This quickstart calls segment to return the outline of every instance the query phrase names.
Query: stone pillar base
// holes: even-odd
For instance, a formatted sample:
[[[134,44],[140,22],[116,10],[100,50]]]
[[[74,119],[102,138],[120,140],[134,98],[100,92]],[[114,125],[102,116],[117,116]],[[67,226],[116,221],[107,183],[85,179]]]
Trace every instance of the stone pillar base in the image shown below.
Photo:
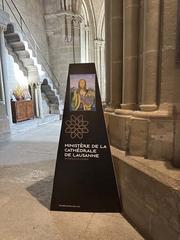
[[[105,110],[105,112],[114,112],[116,110],[114,108],[110,107],[106,107]]]
[[[132,115],[134,111],[133,110],[123,109],[115,109],[115,114],[122,115]]]
[[[142,111],[148,112],[155,111],[158,109],[158,106],[155,104],[144,104],[140,105],[141,112]]]
[[[136,104],[134,103],[127,103],[125,104],[121,104],[121,108],[127,110],[136,110]]]

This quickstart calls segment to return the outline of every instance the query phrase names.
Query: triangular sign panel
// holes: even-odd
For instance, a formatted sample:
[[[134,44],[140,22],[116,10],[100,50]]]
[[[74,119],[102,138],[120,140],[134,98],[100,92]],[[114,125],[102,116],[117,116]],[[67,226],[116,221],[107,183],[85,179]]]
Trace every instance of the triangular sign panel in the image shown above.
[[[51,204],[51,210],[90,212],[120,212],[121,209],[113,167],[108,139],[105,124],[101,101],[95,67],[94,63],[88,64],[70,64],[67,85],[64,111],[57,158],[56,165]]]

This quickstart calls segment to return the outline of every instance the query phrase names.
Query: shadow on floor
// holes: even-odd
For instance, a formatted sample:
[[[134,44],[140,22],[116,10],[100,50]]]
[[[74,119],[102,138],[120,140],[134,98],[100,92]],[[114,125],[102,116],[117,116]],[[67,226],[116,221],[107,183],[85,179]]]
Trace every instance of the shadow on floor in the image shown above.
[[[52,192],[53,182],[53,176],[49,176],[39,181],[27,188],[25,189],[34,197],[44,206],[48,209],[50,210],[50,205]]]

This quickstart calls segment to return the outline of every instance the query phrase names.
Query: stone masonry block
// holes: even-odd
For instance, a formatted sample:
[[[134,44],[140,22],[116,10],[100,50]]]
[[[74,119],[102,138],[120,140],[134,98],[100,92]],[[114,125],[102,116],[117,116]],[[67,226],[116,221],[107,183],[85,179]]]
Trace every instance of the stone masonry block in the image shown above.
[[[127,167],[126,165],[121,163],[117,169],[120,171],[120,176],[116,179],[120,180],[120,188],[124,197],[124,194],[131,195],[142,200],[146,207],[152,211],[157,213],[162,216],[165,220],[169,222],[174,231],[180,231],[180,209],[177,208],[177,203],[180,202],[180,197],[175,189],[163,184],[152,177],[148,176],[144,172],[130,166]],[[153,174],[153,170],[149,169],[150,174]],[[116,174],[119,175],[119,173]]]
[[[122,38],[122,19],[120,18],[116,18],[112,20],[112,34],[113,38],[112,39],[112,60],[115,61],[121,61],[122,59],[122,50],[123,52],[122,48],[117,48],[118,45]]]
[[[180,143],[179,145],[180,141],[180,120],[176,120],[175,127],[175,141],[174,150],[173,163],[174,165],[180,167],[180,156],[179,158],[180,154]]]
[[[105,111],[104,115],[105,121],[107,131],[108,133],[109,127],[109,113],[106,113]]]
[[[123,1],[121,0],[114,0],[112,6],[112,17],[116,17],[120,16],[121,17],[122,16],[123,8]]]
[[[127,157],[129,156],[122,157],[123,159],[117,157],[113,157],[113,161],[115,165],[116,178],[118,182],[118,187],[122,198],[123,210],[125,214],[140,230],[146,236],[154,240],[167,240],[171,239],[175,240],[179,240],[180,234],[180,188],[175,186],[173,182],[169,181],[163,181],[167,179],[168,175],[165,174],[166,170],[164,164],[164,174],[162,168],[161,171],[154,174],[154,168],[149,167],[152,166],[147,162],[148,160],[141,158],[142,162],[134,157]],[[141,165],[138,164],[141,162]]]
[[[117,185],[118,189],[118,191],[120,198],[121,201],[121,183],[120,179],[121,173],[121,169],[119,165],[119,160],[118,159],[113,157],[113,164],[116,180]],[[122,206],[122,203],[121,204]]]
[[[146,207],[144,203],[141,199],[137,198],[131,194],[127,195],[124,193],[123,192],[122,197],[123,211],[125,215],[129,218],[130,215],[130,220],[134,223],[143,234],[143,235],[148,237],[148,240],[150,235],[150,230],[152,214],[151,210],[147,208]]]
[[[165,20],[164,29],[164,44],[167,46],[175,46],[176,36],[175,32],[176,34],[177,14],[177,7],[178,1],[171,0],[169,1],[164,1],[164,22]]]
[[[1,101],[0,104],[0,118],[2,118],[6,116],[5,103],[4,105]]]
[[[172,102],[180,102],[180,96],[179,92],[180,84],[179,77],[180,73],[180,69],[176,63],[175,61],[176,59],[176,49],[172,48],[168,48],[164,50],[162,56],[163,60],[162,65],[162,77],[163,81],[161,83],[161,101],[162,103],[167,102],[171,103]]]
[[[153,215],[152,221],[151,232],[151,236],[156,240],[168,240],[172,239],[173,240],[179,240],[180,234],[180,233],[177,232],[170,227],[168,221],[160,216],[161,215]]]
[[[142,156],[146,156],[147,154],[147,140],[148,120],[144,119],[140,119],[132,118],[130,122],[130,126],[129,141],[129,154],[131,155]]]
[[[165,185],[158,181],[154,181],[153,188],[154,190],[153,201],[157,203],[157,208],[156,206],[155,212],[159,215],[170,225],[173,230],[179,232],[180,235],[180,209],[178,208],[178,204],[180,201],[180,192],[170,186]]]
[[[116,160],[116,165],[118,165],[118,173],[116,170],[117,179],[119,179],[121,187],[120,188],[122,192],[126,192],[128,194],[132,194],[137,197],[138,197],[145,202],[144,203],[148,209],[156,209],[158,208],[158,204],[157,199],[154,198],[155,193],[156,189],[153,187],[152,189],[152,185],[155,181],[155,179],[151,178],[142,172],[135,168],[130,166],[127,167],[123,162]]]
[[[128,129],[129,117],[125,116],[121,116],[113,114],[112,114],[110,115],[109,116],[109,134],[110,144],[113,146],[118,148],[119,149],[126,151],[127,149],[128,133]]]
[[[152,120],[149,125],[149,132],[148,151],[148,158],[151,159],[168,160],[172,160],[173,156],[173,121],[171,120],[161,120],[157,119],[159,120]]]

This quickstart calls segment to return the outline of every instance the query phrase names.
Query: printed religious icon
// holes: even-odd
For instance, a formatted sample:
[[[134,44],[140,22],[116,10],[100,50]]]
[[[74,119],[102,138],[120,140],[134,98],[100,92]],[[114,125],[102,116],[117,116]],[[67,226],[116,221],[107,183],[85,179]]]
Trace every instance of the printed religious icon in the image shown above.
[[[74,74],[70,75],[70,107],[71,111],[94,111],[96,110],[95,95],[95,74]]]
[[[104,117],[96,72],[94,64],[70,64],[67,82],[66,95],[60,138],[56,164],[51,203],[51,210],[64,211],[95,212],[121,212],[121,204],[118,192],[110,150],[106,129]]]

